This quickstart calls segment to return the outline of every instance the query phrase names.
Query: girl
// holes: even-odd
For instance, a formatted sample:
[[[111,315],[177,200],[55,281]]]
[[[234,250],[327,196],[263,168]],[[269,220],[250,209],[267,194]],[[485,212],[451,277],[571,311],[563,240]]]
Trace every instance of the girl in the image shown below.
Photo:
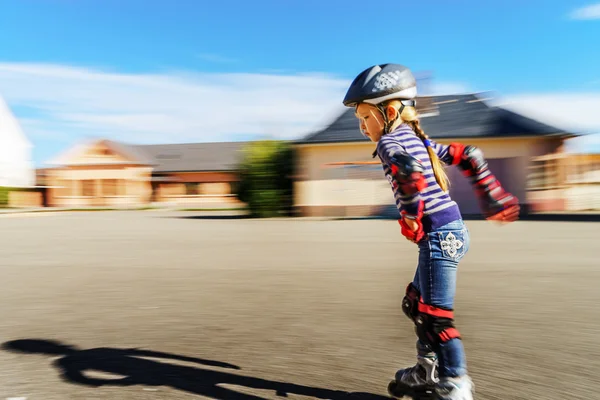
[[[444,170],[444,165],[458,167],[470,180],[479,199],[484,214],[488,219],[503,222],[514,222],[519,216],[519,201],[511,194],[505,191],[489,169],[482,152],[476,147],[453,143],[447,146],[433,142],[421,129],[416,110],[416,80],[408,68],[397,64],[384,64],[370,67],[358,75],[352,83],[344,100],[344,105],[355,108],[362,134],[377,144],[373,157],[378,155],[382,162],[384,172],[391,185],[400,215],[401,234],[419,246],[419,262],[413,281],[408,284],[402,304],[403,312],[414,322],[417,336],[417,364],[412,367],[398,370],[387,388],[393,397],[412,396],[433,392],[440,400],[473,400],[473,384],[467,373],[465,354],[460,335],[454,324],[453,310],[458,263],[469,250],[470,236],[459,209],[448,193],[449,182]]]

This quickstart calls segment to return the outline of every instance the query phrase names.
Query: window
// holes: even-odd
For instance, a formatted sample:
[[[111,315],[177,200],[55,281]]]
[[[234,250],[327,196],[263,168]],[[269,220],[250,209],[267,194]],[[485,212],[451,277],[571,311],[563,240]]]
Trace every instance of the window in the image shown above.
[[[196,183],[185,183],[186,193],[186,195],[197,195],[198,193],[198,184]]]
[[[115,179],[104,179],[102,185],[103,183],[103,189],[102,191],[104,196],[117,196],[118,194],[118,181]]]
[[[95,181],[93,180],[82,180],[81,183],[81,195],[85,197],[93,197],[95,194]]]

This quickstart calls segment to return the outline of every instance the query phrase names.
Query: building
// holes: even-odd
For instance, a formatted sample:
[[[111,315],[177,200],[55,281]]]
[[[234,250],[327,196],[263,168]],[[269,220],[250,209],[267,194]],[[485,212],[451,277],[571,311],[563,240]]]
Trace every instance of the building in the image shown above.
[[[340,215],[352,216],[381,215],[398,216],[389,184],[385,178],[378,158],[371,158],[375,145],[360,134],[353,109],[347,109],[331,125],[296,142],[298,164],[295,200],[299,215],[309,216]],[[462,95],[435,96],[419,99],[421,120],[421,125],[429,137],[445,145],[455,141],[477,146],[483,150],[491,168],[506,189],[515,194],[527,209],[527,173],[531,158],[560,151],[564,140],[574,135],[556,128],[501,108],[488,105],[485,98],[474,94]],[[480,215],[480,208],[470,185],[457,168],[448,168],[447,172],[451,181],[450,195],[457,201],[464,215]]]
[[[46,195],[47,205],[62,207],[135,207],[144,206],[157,202],[185,206],[237,204],[234,193],[237,180],[237,164],[240,160],[240,149],[245,144],[241,142],[225,143],[206,143],[151,145],[135,145],[109,140],[92,140],[77,144],[49,162],[55,167],[47,168],[40,172],[40,177],[45,185],[50,187]]]
[[[4,100],[0,96],[0,187],[21,188],[31,187],[35,185],[35,171],[32,160],[32,144],[25,135],[20,125]]]
[[[247,142],[218,142],[214,143],[197,143],[136,146],[139,150],[155,161],[152,172],[153,202],[175,202],[180,204],[219,203],[238,204],[235,196],[238,179],[238,166],[242,159],[241,151]]]
[[[544,155],[533,158],[529,170],[528,202],[534,212],[594,211],[600,211],[600,154],[589,153],[578,153],[568,154],[559,152]]]

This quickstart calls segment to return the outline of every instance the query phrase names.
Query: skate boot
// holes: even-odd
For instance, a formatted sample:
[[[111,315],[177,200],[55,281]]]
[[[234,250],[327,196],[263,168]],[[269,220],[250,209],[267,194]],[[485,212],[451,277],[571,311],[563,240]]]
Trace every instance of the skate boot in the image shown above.
[[[407,396],[417,399],[434,399],[434,389],[435,385],[438,381],[437,372],[438,362],[436,354],[427,347],[422,345],[418,341],[417,346],[418,351],[417,358],[417,364],[412,367],[398,370],[395,375],[395,379],[390,382],[388,386],[388,393],[393,397],[400,398]]]
[[[435,386],[435,392],[439,400],[473,400],[474,385],[470,377],[466,376],[453,378],[445,378],[447,377],[440,378],[439,382]]]

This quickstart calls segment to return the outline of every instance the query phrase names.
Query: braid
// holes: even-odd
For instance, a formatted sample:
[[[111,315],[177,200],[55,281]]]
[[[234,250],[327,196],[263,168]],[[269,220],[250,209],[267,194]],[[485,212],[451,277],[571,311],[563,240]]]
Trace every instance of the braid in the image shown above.
[[[428,135],[424,132],[420,125],[420,122],[417,118],[411,121],[407,121],[413,129],[416,134],[424,143],[430,158],[431,163],[435,178],[437,182],[443,191],[447,191],[449,187],[449,180],[446,174],[443,166],[441,161],[430,144]]]

